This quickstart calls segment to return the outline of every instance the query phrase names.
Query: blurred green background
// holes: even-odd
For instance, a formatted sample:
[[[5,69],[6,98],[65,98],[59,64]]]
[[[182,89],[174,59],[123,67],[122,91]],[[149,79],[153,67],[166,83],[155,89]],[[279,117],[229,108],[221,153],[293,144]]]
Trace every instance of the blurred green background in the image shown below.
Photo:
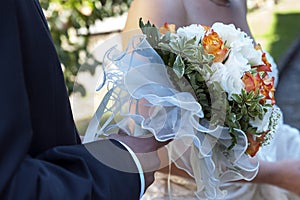
[[[88,50],[87,50],[89,38],[92,35],[91,28],[97,21],[102,20],[106,18],[120,15],[127,11],[132,0],[40,0],[40,3],[43,9],[48,22],[55,45],[62,64],[67,88],[70,96],[74,90],[81,92],[84,96],[85,91],[82,85],[73,85],[79,68],[85,61],[88,56]]]
[[[281,59],[285,56],[285,54],[293,44],[300,36],[300,4],[299,0],[279,0],[277,5],[264,4],[260,8],[250,11],[248,15],[248,21],[256,41],[262,43],[263,47],[271,53],[275,60],[280,63]],[[266,2],[267,0],[263,1]]]

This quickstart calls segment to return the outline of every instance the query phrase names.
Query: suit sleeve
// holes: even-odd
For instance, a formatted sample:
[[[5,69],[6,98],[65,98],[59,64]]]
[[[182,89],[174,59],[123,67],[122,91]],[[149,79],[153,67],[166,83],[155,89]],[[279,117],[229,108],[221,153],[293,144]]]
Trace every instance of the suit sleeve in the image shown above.
[[[1,27],[0,36],[0,90],[1,94],[0,103],[0,180],[0,199],[41,199],[45,200],[50,199],[95,199],[99,200],[104,199],[138,199],[140,191],[140,180],[138,174],[130,172],[114,167],[110,164],[122,165],[124,169],[135,167],[134,162],[127,151],[123,155],[119,154],[120,150],[109,150],[112,149],[125,149],[120,144],[114,141],[105,140],[96,142],[87,147],[82,145],[59,146],[52,148],[33,157],[28,154],[32,139],[36,133],[32,128],[31,123],[31,116],[29,103],[30,97],[27,92],[24,77],[23,59],[19,40],[20,36],[19,24],[15,7],[17,0],[1,2],[0,13],[0,23]],[[107,156],[108,164],[104,162],[100,152]]]

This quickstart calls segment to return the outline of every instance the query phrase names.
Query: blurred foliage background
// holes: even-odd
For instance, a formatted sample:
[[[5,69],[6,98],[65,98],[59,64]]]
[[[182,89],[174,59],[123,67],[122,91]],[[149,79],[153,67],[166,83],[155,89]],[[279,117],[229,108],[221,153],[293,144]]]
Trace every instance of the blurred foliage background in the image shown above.
[[[96,20],[102,20],[109,17],[120,15],[127,11],[132,0],[40,0],[40,3],[43,9],[49,25],[56,49],[60,58],[62,65],[69,95],[71,95],[74,90],[79,91],[84,95],[85,91],[82,85],[73,85],[79,68],[84,62],[88,55],[87,47],[88,43],[88,38],[90,35],[90,29]]]
[[[260,7],[256,7],[256,9],[251,9],[248,15],[248,21],[252,32],[257,42],[261,43],[264,48],[273,56],[275,60],[279,65],[279,69],[282,70],[284,69],[286,63],[284,62],[285,58],[288,58],[288,51],[290,51],[298,45],[297,42],[300,41],[300,5],[299,0],[278,0],[277,3],[272,5],[272,0],[248,0],[248,2],[258,2],[262,2]]]

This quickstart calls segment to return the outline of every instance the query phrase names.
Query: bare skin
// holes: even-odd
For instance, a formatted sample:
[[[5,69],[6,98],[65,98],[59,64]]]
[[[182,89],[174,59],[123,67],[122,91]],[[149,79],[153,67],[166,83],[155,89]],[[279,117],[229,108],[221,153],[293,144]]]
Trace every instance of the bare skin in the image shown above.
[[[286,159],[288,160],[284,160],[275,162],[270,162],[262,161],[260,162],[260,166],[258,174],[256,177],[252,182],[257,183],[262,183],[274,185],[283,188],[292,192],[296,194],[300,197],[300,160],[294,160]]]
[[[139,18],[142,17],[145,22],[148,20],[157,26],[162,26],[166,22],[170,24],[175,24],[177,27],[182,26],[186,26],[192,24],[196,24],[211,25],[215,22],[219,21],[225,23],[233,23],[251,36],[251,33],[247,23],[246,14],[247,11],[246,6],[246,0],[233,0],[230,7],[224,7],[218,6],[210,1],[206,0],[150,0],[134,0],[131,5],[128,15],[127,21],[125,26],[124,31],[128,31],[139,28],[138,25]]]
[[[163,26],[165,22],[176,25],[176,27],[185,26],[192,24],[212,25],[215,22],[219,21],[227,24],[231,23],[245,32],[250,36],[253,37],[247,22],[247,5],[246,0],[232,0],[230,7],[223,7],[215,4],[208,0],[134,0],[129,11],[127,20],[124,31],[139,30],[138,22],[141,16],[144,22],[149,21],[158,27]],[[259,172],[255,179],[251,181],[254,183],[262,183],[271,184],[288,190],[300,196],[300,160],[285,160],[272,163],[264,161],[260,161],[260,167]],[[172,166],[172,174],[180,175],[186,177],[190,177],[187,173]],[[168,172],[168,168],[163,168],[161,172]]]

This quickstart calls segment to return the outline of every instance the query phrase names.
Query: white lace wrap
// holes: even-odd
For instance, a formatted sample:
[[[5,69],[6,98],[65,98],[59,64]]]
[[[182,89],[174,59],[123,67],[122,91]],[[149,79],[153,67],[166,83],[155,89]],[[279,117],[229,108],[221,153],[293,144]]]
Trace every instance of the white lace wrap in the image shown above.
[[[103,66],[105,73],[105,77],[100,89],[107,90],[107,92],[91,121],[84,137],[84,142],[90,142],[107,135],[111,133],[116,133],[120,128],[130,135],[140,137],[149,134],[153,134],[158,141],[174,140],[168,145],[169,157],[179,167],[194,177],[197,185],[197,191],[196,195],[201,199],[222,199],[226,195],[226,191],[221,191],[219,188],[222,183],[230,181],[243,179],[250,180],[256,176],[258,169],[258,162],[254,159],[245,154],[248,143],[246,135],[240,130],[237,143],[230,151],[228,148],[231,144],[231,137],[226,127],[218,127],[212,128],[199,122],[203,115],[202,108],[193,95],[189,86],[184,82],[174,82],[174,77],[171,72],[164,64],[161,58],[149,44],[143,35],[139,35],[132,38],[125,52],[120,51],[115,48],[110,49],[104,57]],[[101,117],[105,115],[109,116],[105,122],[101,121]],[[182,84],[185,87],[177,87]]]

